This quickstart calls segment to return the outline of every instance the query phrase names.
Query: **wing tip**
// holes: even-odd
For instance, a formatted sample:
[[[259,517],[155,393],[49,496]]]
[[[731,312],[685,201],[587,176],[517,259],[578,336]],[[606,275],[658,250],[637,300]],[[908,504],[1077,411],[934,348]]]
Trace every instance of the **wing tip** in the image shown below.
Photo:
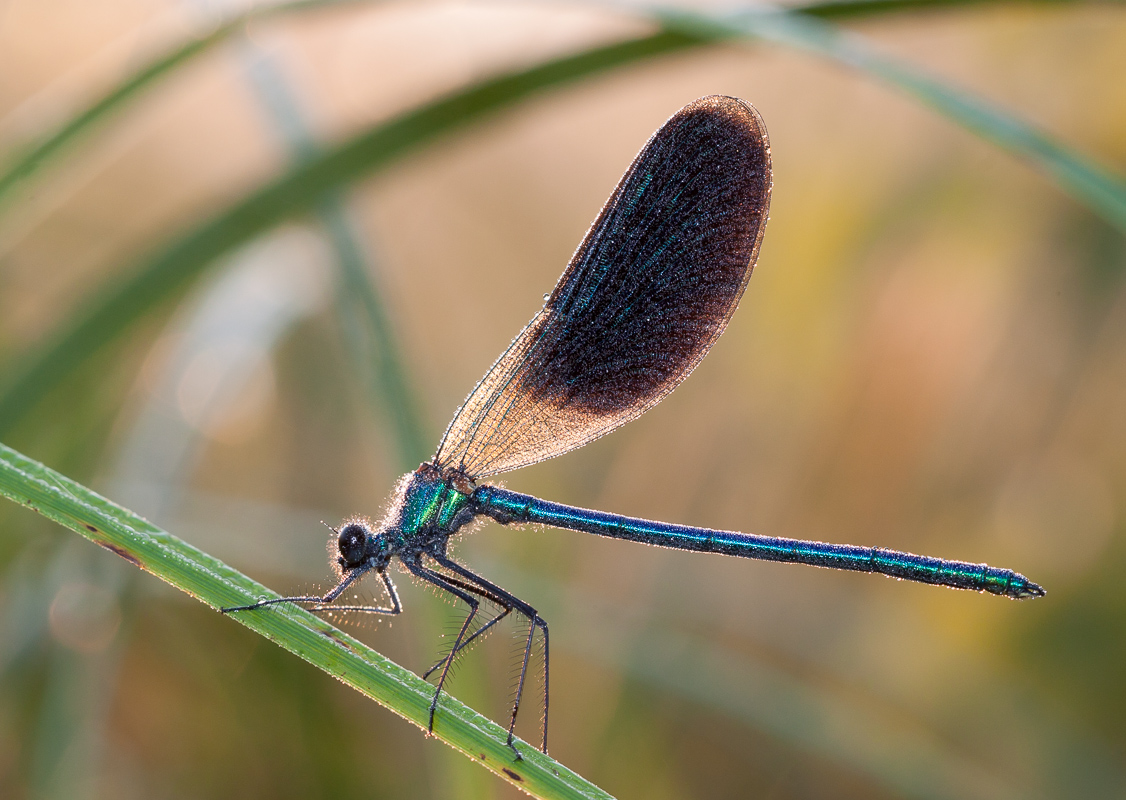
[[[769,139],[764,120],[756,108],[749,102],[741,98],[727,95],[716,94],[702,97],[688,104],[678,111],[672,118],[702,112],[720,117],[750,130],[755,138],[761,140],[764,149],[769,150]]]
[[[669,119],[666,124],[696,116],[710,117],[731,134],[746,136],[747,150],[755,153],[754,157],[763,179],[756,189],[766,209],[773,186],[772,159],[768,131],[761,115],[751,103],[741,98],[727,95],[716,94],[702,97],[684,106]]]

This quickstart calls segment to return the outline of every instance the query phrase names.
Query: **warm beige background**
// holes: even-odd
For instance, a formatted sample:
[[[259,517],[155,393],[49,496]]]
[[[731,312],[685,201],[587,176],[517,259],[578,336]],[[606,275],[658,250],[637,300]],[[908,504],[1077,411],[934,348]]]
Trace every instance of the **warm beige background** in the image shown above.
[[[672,521],[777,535],[879,545],[1014,568],[1045,585],[1048,598],[1028,604],[850,574],[669,552],[566,532],[485,528],[458,546],[459,556],[542,609],[553,628],[552,754],[617,796],[635,798],[1118,797],[1126,784],[1126,546],[1126,310],[1124,237],[1024,164],[869,77],[778,47],[731,45],[650,62],[542,96],[407,159],[347,194],[348,212],[386,299],[430,439],[435,443],[460,400],[537,307],[630,159],[666,116],[703,93],[735,94],[756,104],[771,131],[775,174],[772,213],[758,268],[729,330],[685,386],[641,420],[577,453],[507,476],[506,486],[564,502]],[[239,627],[26,512],[0,509],[0,790],[3,797],[192,798],[510,797],[515,791],[360,697]],[[385,418],[367,407],[343,356],[330,304],[331,257],[313,224],[300,222],[224,264],[173,308],[151,317],[81,386],[53,396],[11,444],[91,484],[282,592],[319,588],[328,580],[319,520],[378,511],[401,468]],[[91,292],[157,245],[281,172],[289,155],[250,73],[263,64],[293,93],[317,138],[332,142],[476,78],[648,30],[636,21],[566,5],[370,4],[262,23],[150,91],[0,207],[0,349],[13,357],[45,336]],[[1126,17],[1114,6],[1016,6],[892,16],[853,24],[882,49],[1013,111],[1105,165],[1126,162]],[[204,3],[8,0],[0,5],[0,152],[11,154],[200,26]],[[371,644],[415,671],[428,666],[457,615],[409,584],[404,618],[358,629]],[[452,693],[502,721],[519,634],[510,627],[465,658]],[[221,394],[225,319],[249,320],[273,284],[286,286],[266,349],[243,353],[233,391]],[[250,269],[246,292],[216,282]],[[535,700],[527,701],[524,735],[535,740]]]

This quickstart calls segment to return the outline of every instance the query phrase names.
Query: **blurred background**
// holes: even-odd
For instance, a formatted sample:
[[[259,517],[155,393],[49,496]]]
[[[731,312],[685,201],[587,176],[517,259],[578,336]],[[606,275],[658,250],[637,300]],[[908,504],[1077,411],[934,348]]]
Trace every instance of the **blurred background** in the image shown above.
[[[456,544],[457,557],[539,608],[552,629],[552,755],[616,796],[636,798],[1108,798],[1126,795],[1126,240],[1126,226],[1055,183],[1043,165],[1014,155],[866,72],[780,44],[676,40],[642,12],[586,4],[310,2],[270,9],[214,0],[0,1],[0,438],[285,594],[331,586],[322,525],[354,513],[378,515],[397,477],[429,456],[461,399],[538,307],[630,160],[668,115],[705,93],[739,95],[759,108],[771,135],[775,175],[771,219],[754,278],[727,332],[685,385],[641,419],[578,452],[503,477],[507,487],[566,503],[675,522],[774,535],[874,545],[1013,568],[1047,587],[1047,598],[1026,603],[855,574],[667,551],[562,531],[485,526]],[[414,727],[237,624],[30,511],[0,503],[0,795],[7,798],[511,798],[519,792]],[[1116,3],[872,3],[809,10],[887,55],[1038,127],[1118,181],[1126,155],[1126,16]],[[404,617],[354,621],[347,630],[417,673],[429,667],[460,611],[402,577]],[[463,658],[450,691],[494,720],[505,721],[523,632],[513,624]],[[474,87],[561,60],[586,70],[522,95],[504,81],[488,107]],[[412,113],[458,91],[478,99],[435,120]],[[537,740],[534,694],[518,732]]]

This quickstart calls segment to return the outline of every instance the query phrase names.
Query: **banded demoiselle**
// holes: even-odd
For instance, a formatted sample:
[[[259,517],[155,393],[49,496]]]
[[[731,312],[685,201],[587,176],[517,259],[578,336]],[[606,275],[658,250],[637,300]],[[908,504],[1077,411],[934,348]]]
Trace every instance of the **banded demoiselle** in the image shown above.
[[[685,379],[723,332],[745,289],[758,254],[767,218],[772,182],[769,142],[763,121],[753,107],[738,99],[713,95],[693,102],[672,116],[648,141],[614,190],[545,303],[467,397],[449,425],[432,460],[400,479],[382,522],[354,516],[334,530],[338,584],[324,595],[269,599],[224,611],[247,611],[278,603],[311,604],[312,608],[399,615],[403,607],[387,570],[395,558],[409,573],[464,602],[469,610],[449,651],[423,677],[440,670],[428,717],[431,732],[442,688],[456,656],[514,611],[528,620],[522,665],[509,722],[507,743],[517,754],[513,734],[537,629],[543,634],[543,752],[547,751],[548,671],[548,625],[534,607],[452,559],[448,553],[449,539],[482,515],[503,524],[535,523],[671,548],[882,574],[903,579],[1018,598],[1043,596],[1044,589],[1013,571],[883,549],[776,538],[650,521],[550,502],[483,483],[481,479],[545,460],[582,446],[643,414]],[[388,607],[336,605],[343,592],[370,572],[379,577],[388,597]],[[473,630],[484,600],[500,610]]]

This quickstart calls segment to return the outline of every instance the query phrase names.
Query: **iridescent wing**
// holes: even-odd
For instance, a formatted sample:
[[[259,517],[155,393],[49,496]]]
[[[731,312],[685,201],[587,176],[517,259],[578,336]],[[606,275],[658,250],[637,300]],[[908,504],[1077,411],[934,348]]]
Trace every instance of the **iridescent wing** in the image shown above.
[[[725,328],[738,303],[756,261],[768,213],[771,184],[770,148],[763,121],[750,105],[736,98],[713,96],[694,101],[669,119],[651,138],[630,167],[593,224],[546,303],[472,391],[448,427],[434,460],[436,467],[458,469],[475,478],[513,470],[575,449],[634,419],[667,395],[695,368]]]

